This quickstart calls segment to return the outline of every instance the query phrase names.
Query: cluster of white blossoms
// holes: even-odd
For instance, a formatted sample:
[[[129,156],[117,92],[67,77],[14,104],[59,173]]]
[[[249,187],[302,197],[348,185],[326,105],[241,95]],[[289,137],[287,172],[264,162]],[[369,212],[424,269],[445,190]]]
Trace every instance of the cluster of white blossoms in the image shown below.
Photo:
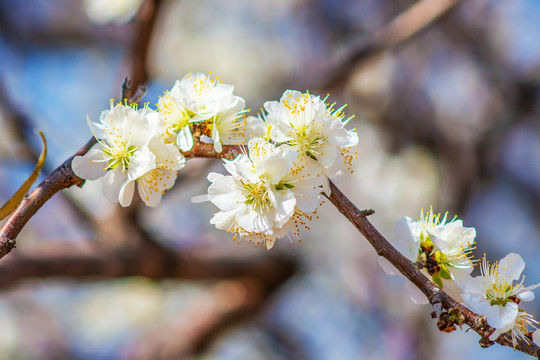
[[[354,130],[347,130],[345,126],[349,119],[344,119],[343,108],[335,110],[318,96],[287,89],[279,101],[269,101],[264,104],[267,114],[261,116],[264,122],[258,124],[256,118],[248,118],[252,129],[263,136],[254,138],[249,141],[246,154],[242,154],[231,161],[224,160],[226,170],[231,174],[226,176],[215,173],[209,174],[208,180],[212,183],[208,190],[208,200],[215,204],[219,209],[210,222],[218,228],[232,232],[239,241],[244,238],[256,245],[261,243],[269,249],[274,245],[276,239],[288,236],[293,244],[295,239],[300,240],[300,229],[305,228],[309,229],[309,223],[316,215],[322,192],[330,195],[328,178],[333,180],[341,176],[345,169],[351,171],[351,161],[357,155],[352,153],[350,148],[358,143],[358,136]]]
[[[92,180],[104,177],[104,193],[107,199],[113,202],[118,202],[123,206],[130,206],[133,197],[136,183],[139,194],[146,205],[154,207],[159,204],[163,193],[174,185],[178,171],[185,166],[184,152],[192,150],[194,134],[200,141],[213,142],[217,152],[221,152],[223,143],[228,145],[246,143],[248,139],[245,135],[251,133],[244,115],[245,100],[233,94],[233,87],[212,79],[208,76],[199,73],[187,75],[162,96],[158,104],[158,111],[154,111],[146,105],[142,109],[122,103],[114,104],[111,100],[111,108],[102,112],[99,123],[87,120],[91,130],[100,147],[91,150],[83,156],[77,156],[73,159],[72,166],[74,173],[81,178]],[[251,118],[256,131],[263,121],[257,118]]]
[[[136,185],[140,196],[147,206],[158,206],[164,193],[173,186],[179,170],[185,166],[184,153],[189,152],[196,143],[209,143],[217,153],[222,153],[224,145],[241,145],[242,153],[232,160],[223,160],[228,175],[210,172],[208,194],[203,197],[217,206],[218,210],[210,220],[217,228],[234,234],[233,239],[249,241],[272,249],[277,238],[288,237],[294,245],[295,238],[299,241],[301,228],[309,229],[309,221],[316,218],[323,194],[330,196],[329,180],[338,181],[347,170],[352,172],[351,161],[357,156],[350,149],[358,143],[358,135],[345,127],[350,118],[345,118],[343,107],[336,109],[318,96],[293,90],[286,90],[279,101],[268,101],[263,105],[266,112],[257,117],[246,117],[245,100],[233,93],[233,87],[203,74],[187,74],[161,97],[155,112],[146,105],[141,109],[122,103],[114,104],[102,113],[99,122],[87,121],[99,145],[82,156],[75,156],[72,162],[73,173],[82,178],[92,180],[104,177],[104,193],[107,199],[125,206],[131,205]],[[474,277],[470,275],[476,262],[471,259],[475,245],[476,230],[455,217],[449,221],[446,215],[434,214],[432,209],[426,213],[422,212],[416,221],[406,216],[396,222],[394,247],[424,272],[433,282],[474,311],[485,316],[489,325],[496,329],[489,339],[496,340],[501,334],[510,333],[515,347],[518,339],[540,344],[540,333],[537,329],[538,321],[519,307],[520,302],[534,300],[533,290],[540,284],[525,287],[520,277],[525,265],[520,255],[511,253],[494,265],[489,265],[484,257],[480,269],[481,275]],[[386,272],[392,272],[389,262],[380,261]]]
[[[523,286],[524,277],[519,280],[525,264],[520,255],[511,253],[493,265],[489,265],[485,257],[480,264],[480,275],[475,277],[470,275],[476,262],[471,259],[475,244],[476,230],[471,227],[464,227],[462,221],[454,217],[451,221],[447,223],[447,212],[442,219],[440,214],[435,215],[432,209],[427,213],[422,210],[419,218],[415,221],[406,216],[396,222],[394,246],[400,253],[413,262],[439,286],[460,302],[479,314],[486,316],[487,323],[496,330],[490,335],[490,340],[496,340],[501,334],[510,333],[515,347],[519,338],[528,343],[532,341],[540,345],[540,332],[536,331],[538,322],[529,314],[519,307],[520,302],[534,300],[534,295],[531,291],[540,285]],[[382,261],[383,268],[388,269],[388,264]]]
[[[346,169],[351,171],[351,161],[355,157],[350,148],[358,143],[358,137],[354,130],[344,128],[349,119],[344,118],[343,107],[336,110],[320,97],[287,89],[279,101],[269,101],[264,104],[267,114],[246,117],[245,100],[234,94],[234,87],[202,74],[187,74],[160,98],[155,111],[146,106],[142,109],[124,104],[111,104],[111,109],[102,112],[99,123],[87,121],[99,145],[83,156],[76,156],[72,163],[73,173],[82,178],[92,180],[104,177],[104,193],[109,200],[128,207],[132,202],[136,182],[140,197],[149,206],[158,206],[164,192],[173,186],[177,173],[185,164],[184,153],[191,151],[197,142],[213,144],[214,151],[221,154],[224,145],[248,145],[241,148],[243,152],[233,160],[223,160],[228,175],[212,173],[207,177],[211,183],[206,198],[220,209],[210,220],[216,227],[233,233],[235,239],[247,239],[256,245],[261,243],[269,249],[274,245],[276,238],[288,236],[292,242],[300,237],[300,229],[309,227],[308,223],[316,214],[321,202],[322,191],[330,196],[329,179],[339,179]]]

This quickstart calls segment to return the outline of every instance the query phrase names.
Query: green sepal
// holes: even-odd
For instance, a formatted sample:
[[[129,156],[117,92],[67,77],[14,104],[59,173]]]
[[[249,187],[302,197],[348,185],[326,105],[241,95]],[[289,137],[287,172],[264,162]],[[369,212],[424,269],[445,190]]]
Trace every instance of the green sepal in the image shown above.
[[[432,281],[438,286],[442,289],[443,287],[442,280],[440,276],[438,275],[440,274],[435,274],[437,275],[432,275]]]
[[[440,264],[440,270],[438,274],[441,278],[448,280],[451,280],[451,276],[447,266],[443,264]]]

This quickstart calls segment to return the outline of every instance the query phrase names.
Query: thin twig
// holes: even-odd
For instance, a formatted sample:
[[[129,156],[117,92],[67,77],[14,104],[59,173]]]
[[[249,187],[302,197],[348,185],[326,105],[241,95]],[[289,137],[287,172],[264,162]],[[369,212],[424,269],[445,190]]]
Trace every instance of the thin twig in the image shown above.
[[[473,330],[479,334],[485,344],[490,344],[489,337],[495,329],[487,325],[484,317],[473,312],[452,298],[421,273],[417,267],[394,248],[367,219],[357,207],[332,183],[329,183],[332,193],[329,199],[336,208],[349,220],[374,248],[379,256],[381,256],[388,260],[394,266],[410,281],[420,289],[436,309],[442,306],[445,310],[458,309],[460,314],[464,316],[464,322]],[[528,344],[520,339],[515,349],[530,355],[536,356],[540,348],[533,344]],[[512,340],[509,334],[504,334],[495,341],[502,345],[513,347]]]

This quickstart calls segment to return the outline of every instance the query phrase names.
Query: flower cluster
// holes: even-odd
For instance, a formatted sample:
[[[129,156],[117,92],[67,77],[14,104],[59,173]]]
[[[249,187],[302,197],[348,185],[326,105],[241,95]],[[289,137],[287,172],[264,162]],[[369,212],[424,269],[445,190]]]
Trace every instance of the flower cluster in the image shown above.
[[[211,221],[218,228],[236,234],[234,238],[244,238],[254,242],[256,246],[262,242],[269,250],[274,244],[276,238],[287,236],[294,243],[294,239],[300,240],[300,229],[309,227],[308,223],[316,214],[322,192],[330,195],[328,179],[335,179],[341,176],[345,169],[350,170],[350,162],[357,155],[350,153],[350,148],[358,143],[358,137],[354,130],[346,130],[345,125],[349,119],[344,120],[343,109],[333,110],[333,105],[328,105],[320,97],[287,89],[279,101],[269,101],[264,104],[267,114],[260,117],[265,121],[253,128],[263,129],[264,137],[256,137],[249,141],[247,153],[240,155],[231,161],[224,160],[226,169],[230,175],[212,173],[207,177],[211,184],[208,190],[208,200],[215,204],[219,209]],[[250,123],[256,123],[256,118],[250,117]]]
[[[279,101],[268,101],[263,106],[268,113],[266,120],[270,138],[273,142],[288,144],[300,154],[308,156],[316,160],[327,176],[334,181],[338,180],[343,174],[345,168],[351,170],[351,160],[356,156],[350,152],[350,148],[358,143],[358,134],[353,130],[348,130],[344,127],[351,118],[344,119],[343,106],[334,111],[334,105],[327,105],[325,101],[319,97],[311,94],[292,90],[286,90]]]
[[[529,329],[536,330],[538,322],[529,314],[519,307],[520,302],[534,300],[533,291],[539,284],[527,287],[523,286],[524,278],[519,280],[525,265],[520,255],[511,253],[494,265],[490,265],[484,257],[481,263],[479,276],[474,277],[470,275],[476,262],[472,260],[476,233],[475,229],[464,227],[462,221],[454,217],[451,221],[447,223],[447,213],[442,217],[431,210],[427,213],[422,212],[416,222],[406,216],[397,221],[395,229],[396,237],[393,244],[398,251],[424,271],[439,287],[443,288],[451,295],[479,314],[486,316],[487,324],[496,329],[489,338],[495,341],[502,333],[510,333],[515,347],[518,339],[540,343],[540,331],[532,333]]]
[[[426,213],[422,210],[420,215],[416,221],[408,217],[404,217],[397,221],[395,228],[396,238],[396,248],[410,260],[417,263],[419,267],[425,269],[432,279],[438,286],[443,287],[443,280],[455,280],[472,271],[473,263],[471,256],[475,245],[476,229],[464,227],[462,221],[454,217],[451,221],[447,221],[448,212],[442,218],[440,214],[434,214],[432,209]]]
[[[358,133],[345,127],[351,118],[344,118],[344,106],[336,109],[318,96],[293,90],[285,91],[279,101],[267,101],[259,117],[246,116],[245,100],[234,94],[233,87],[203,74],[187,74],[161,97],[154,111],[146,105],[141,109],[126,103],[111,104],[110,109],[102,112],[99,122],[87,122],[99,146],[84,155],[73,157],[72,168],[77,177],[92,180],[104,177],[104,193],[107,199],[125,206],[131,205],[136,186],[141,199],[149,206],[158,206],[163,194],[174,185],[178,171],[185,166],[184,153],[191,151],[194,145],[201,142],[212,144],[215,153],[222,153],[224,145],[241,145],[242,153],[232,160],[223,160],[227,175],[212,172],[207,176],[210,183],[205,199],[217,206],[218,210],[209,221],[219,229],[232,233],[239,242],[243,239],[272,249],[277,238],[288,237],[291,241],[300,240],[300,229],[309,229],[309,221],[316,218],[323,194],[330,197],[329,181],[339,181],[347,170],[352,172],[351,161],[357,156],[350,149],[358,143]],[[540,284],[524,287],[524,277],[519,280],[525,265],[520,255],[512,253],[491,266],[484,257],[481,263],[479,276],[470,276],[476,262],[471,256],[475,246],[476,230],[455,217],[448,221],[448,214],[435,214],[432,209],[413,220],[407,216],[398,220],[395,229],[396,236],[393,244],[397,250],[424,272],[433,282],[474,311],[485,316],[488,324],[495,329],[489,338],[495,341],[501,334],[510,333],[515,347],[518,340],[540,344],[540,333],[537,329],[538,322],[529,314],[519,307],[520,303],[534,300],[533,290]],[[380,261],[387,272],[392,272],[388,262]]]
[[[111,104],[111,109],[102,112],[99,123],[87,121],[100,147],[73,159],[72,166],[75,174],[82,178],[92,180],[104,177],[104,193],[109,200],[128,207],[131,203],[136,183],[141,198],[149,206],[158,206],[163,193],[174,185],[177,171],[185,165],[184,153],[191,151],[196,142],[211,143],[217,153],[223,152],[223,145],[247,145],[241,154],[231,161],[224,160],[228,176],[212,173],[207,177],[211,183],[206,198],[217,206],[219,210],[210,221],[215,227],[234,233],[239,240],[245,238],[257,244],[263,243],[269,250],[274,244],[276,238],[287,236],[292,240],[299,239],[301,228],[309,228],[308,222],[316,215],[321,193],[330,194],[328,179],[338,179],[350,166],[355,155],[349,149],[358,143],[358,135],[352,130],[347,130],[342,107],[336,110],[318,96],[291,90],[286,91],[279,101],[269,101],[264,104],[267,114],[246,117],[245,100],[234,94],[234,87],[204,74],[187,74],[160,98],[155,111],[146,106],[142,109],[124,104]]]
[[[129,206],[132,200],[136,182],[139,194],[144,202],[149,206],[155,207],[159,204],[163,193],[172,187],[176,179],[176,172],[185,166],[185,159],[182,152],[189,151],[194,144],[194,135],[197,140],[212,142],[217,152],[221,152],[223,144],[239,144],[247,142],[246,134],[250,133],[247,120],[243,117],[245,103],[243,99],[234,95],[232,86],[223,84],[201,73],[187,75],[162,96],[158,104],[158,111],[154,111],[146,105],[142,109],[122,103],[114,104],[111,100],[111,108],[102,112],[99,123],[87,121],[101,148],[91,149],[85,156],[77,156],[73,159],[72,166],[74,173],[81,178],[92,180],[104,177],[104,194],[111,202],[118,202],[123,206]],[[257,118],[251,118],[255,125],[263,122]]]

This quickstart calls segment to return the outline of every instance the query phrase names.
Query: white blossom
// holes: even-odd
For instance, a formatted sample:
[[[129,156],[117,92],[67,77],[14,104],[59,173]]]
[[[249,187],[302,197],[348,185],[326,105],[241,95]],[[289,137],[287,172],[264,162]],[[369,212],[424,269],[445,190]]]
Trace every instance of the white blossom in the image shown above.
[[[529,336],[531,332],[529,329],[535,330],[532,337],[533,342],[534,342],[538,345],[540,342],[538,342],[538,335],[534,335],[537,331],[538,320],[537,322],[532,316],[522,309],[518,309],[517,315],[513,321],[506,326],[502,328],[496,328],[494,332],[490,336],[490,340],[494,341],[502,334],[509,332],[511,336],[514,349],[517,345],[517,341],[522,340],[528,344],[530,343]]]
[[[353,130],[346,130],[345,125],[351,118],[344,120],[343,107],[334,110],[332,105],[328,106],[320,97],[294,90],[286,90],[279,101],[268,101],[263,105],[267,113],[266,119],[270,128],[270,138],[277,143],[285,143],[291,146],[300,153],[315,158],[326,174],[334,181],[340,178],[345,168],[351,169],[351,161],[357,155],[350,153],[350,148],[358,143],[358,134]]]
[[[520,277],[525,265],[522,259],[518,254],[510,253],[497,263],[490,265],[484,257],[480,267],[481,275],[476,277],[470,277],[458,283],[462,291],[462,296],[466,305],[474,311],[480,314],[486,315],[487,323],[498,331],[492,335],[492,339],[496,339],[500,334],[509,331],[522,321],[527,319],[517,319],[521,311],[518,305],[521,301],[530,301],[534,299],[534,294],[531,290],[536,289],[540,284],[527,287],[523,286],[524,277],[519,281]],[[519,282],[514,284],[514,280]]]
[[[256,118],[247,120],[244,115],[246,112],[244,99],[233,94],[234,89],[232,85],[224,84],[201,73],[187,75],[176,83],[171,90],[161,97],[158,103],[158,108],[163,117],[165,124],[165,130],[162,137],[168,141],[175,140],[182,151],[190,151],[193,145],[193,137],[191,129],[193,123],[201,123],[199,127],[201,140],[213,143],[216,151],[221,153],[223,144],[228,145],[233,145],[246,143],[252,133],[251,129],[252,123],[257,121]]]
[[[268,249],[273,246],[276,238],[285,236],[290,232],[298,237],[298,226],[305,226],[316,210],[319,203],[319,194],[326,185],[325,179],[312,159],[298,156],[296,152],[287,146],[277,147],[260,138],[255,138],[248,142],[249,155],[241,154],[231,161],[224,160],[225,167],[230,175],[210,173],[207,179],[212,183],[208,190],[208,199],[220,209],[210,221],[218,228],[238,235],[240,239],[245,238],[256,243],[263,242]]]
[[[476,232],[474,228],[463,227],[463,221],[456,218],[447,223],[447,212],[442,218],[440,214],[434,214],[432,209],[425,214],[423,208],[416,222],[407,216],[403,217],[396,222],[395,229],[395,238],[389,241],[404,257],[422,267],[422,272],[458,301],[462,300],[456,281],[464,279],[473,270],[473,263],[471,259],[471,253],[474,247]],[[387,275],[396,275],[395,268],[385,259],[379,256],[379,263]],[[417,296],[411,297],[415,303],[424,303],[427,299]]]
[[[111,109],[102,112],[99,123],[92,122],[88,119],[89,126],[97,140],[100,147],[91,150],[83,156],[75,156],[72,162],[72,169],[77,176],[89,180],[93,180],[104,177],[104,193],[108,200],[119,203],[123,206],[130,206],[134,193],[135,181],[139,182],[138,188],[144,202],[150,206],[157,206],[164,191],[172,186],[176,177],[175,171],[183,167],[185,163],[185,159],[175,146],[163,144],[157,136],[155,127],[152,126],[158,114],[146,107],[138,110],[133,107],[120,104],[114,106],[111,102]]]

